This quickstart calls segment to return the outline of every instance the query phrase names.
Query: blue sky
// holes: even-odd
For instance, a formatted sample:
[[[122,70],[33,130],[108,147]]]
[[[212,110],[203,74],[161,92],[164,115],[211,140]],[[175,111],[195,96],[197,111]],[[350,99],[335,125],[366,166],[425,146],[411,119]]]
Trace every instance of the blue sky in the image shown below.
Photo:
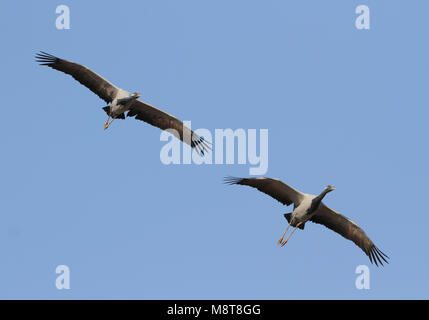
[[[103,298],[136,299],[386,299],[429,298],[427,268],[429,257],[425,241],[429,219],[426,208],[429,152],[428,141],[428,47],[427,42],[429,2],[425,1],[308,1],[164,1],[79,2],[65,1],[3,1],[0,23],[3,44],[1,52],[2,106],[0,176],[0,298],[47,299]],[[376,268],[355,244],[320,226],[307,224],[304,231],[297,231],[285,248],[275,246],[287,223],[281,214],[293,210],[248,187],[222,185],[223,176],[248,176],[248,165],[163,165],[160,160],[160,130],[136,120],[117,121],[104,132],[104,102],[73,79],[57,71],[36,65],[33,56],[39,49],[88,66],[122,88],[142,93],[142,99],[184,120],[191,120],[194,128],[269,129],[269,166],[266,176],[276,177],[307,193],[318,193],[329,183],[338,189],[326,197],[325,203],[358,223],[378,246],[392,258],[389,266]],[[71,30],[57,30],[55,7],[61,3],[70,6]],[[363,263],[370,266],[370,290],[355,289],[355,268]],[[371,30],[357,30],[355,8],[362,3],[370,7]],[[70,268],[70,290],[57,290],[55,267],[64,264]]]

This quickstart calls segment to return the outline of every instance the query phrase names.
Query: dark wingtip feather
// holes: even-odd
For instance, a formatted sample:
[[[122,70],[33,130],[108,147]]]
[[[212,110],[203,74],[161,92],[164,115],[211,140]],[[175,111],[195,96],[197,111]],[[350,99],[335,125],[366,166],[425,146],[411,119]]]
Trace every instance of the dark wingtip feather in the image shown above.
[[[389,256],[388,256],[379,249],[376,247],[374,247],[376,251],[380,257],[385,263],[389,263],[388,260],[385,259],[390,259]]]
[[[202,136],[201,139],[204,143],[210,146],[212,145],[212,142],[205,140],[204,136]]]
[[[243,179],[241,178],[234,177],[230,176],[226,176],[228,177],[224,177],[223,183],[226,184],[230,185],[237,184]]]
[[[199,137],[196,139],[191,141],[191,147],[196,149],[199,154],[203,156],[211,150],[211,148],[207,141],[203,138],[205,137]]]
[[[371,253],[371,251],[368,251],[367,254],[370,260],[371,264],[373,264]]]
[[[378,268],[379,264],[384,267],[383,261],[388,264],[389,263],[387,259],[391,259],[389,257],[375,246],[372,246],[367,254],[371,262],[371,263],[375,263],[375,264]]]
[[[376,257],[380,265],[383,266],[383,264],[377,252],[374,250],[374,254]]]
[[[372,251],[372,248],[370,252],[373,258],[373,260],[376,266],[378,267],[377,259],[376,258],[376,254],[375,256],[373,249]]]
[[[40,65],[44,65],[51,66],[58,61],[58,58],[45,52],[41,51],[35,55],[35,61],[39,63]]]

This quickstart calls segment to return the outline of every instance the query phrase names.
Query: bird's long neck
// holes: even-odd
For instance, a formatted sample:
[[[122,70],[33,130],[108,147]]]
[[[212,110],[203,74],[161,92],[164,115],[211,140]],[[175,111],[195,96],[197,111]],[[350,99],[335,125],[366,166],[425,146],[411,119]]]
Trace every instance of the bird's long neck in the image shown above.
[[[311,207],[312,209],[312,211],[317,209],[322,201],[323,199],[329,191],[327,188],[323,190],[318,196],[313,199]]]

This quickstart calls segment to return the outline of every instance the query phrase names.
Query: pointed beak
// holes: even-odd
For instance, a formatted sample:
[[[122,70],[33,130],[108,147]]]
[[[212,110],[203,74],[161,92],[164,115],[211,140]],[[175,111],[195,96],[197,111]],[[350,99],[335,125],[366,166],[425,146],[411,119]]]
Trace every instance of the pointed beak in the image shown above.
[[[105,130],[109,127],[109,123],[107,121],[104,125],[104,130]]]

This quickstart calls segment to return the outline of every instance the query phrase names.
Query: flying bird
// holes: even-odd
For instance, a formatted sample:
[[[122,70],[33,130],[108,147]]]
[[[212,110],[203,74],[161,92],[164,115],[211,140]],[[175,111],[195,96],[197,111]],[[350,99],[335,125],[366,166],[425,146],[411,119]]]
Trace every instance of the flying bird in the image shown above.
[[[189,145],[202,155],[210,149],[210,142],[206,141],[201,137],[196,134],[175,117],[147,103],[137,100],[142,96],[137,92],[132,94],[116,86],[104,78],[87,67],[73,62],[58,58],[42,51],[36,55],[36,62],[60,71],[70,75],[81,84],[85,86],[101,98],[109,105],[102,108],[108,114],[108,118],[104,126],[105,131],[115,119],[125,119],[125,117],[131,117],[148,123],[163,130],[170,129],[175,129],[171,133],[181,140]]]
[[[336,189],[329,184],[319,195],[306,194],[299,191],[277,179],[263,177],[259,178],[245,178],[225,177],[225,183],[232,185],[236,184],[253,187],[277,200],[287,206],[294,204],[293,212],[283,215],[289,223],[284,233],[278,242],[282,247],[286,244],[297,228],[304,230],[305,222],[310,221],[322,225],[338,233],[347,239],[352,241],[365,252],[372,263],[383,265],[383,261],[388,263],[389,257],[377,248],[371,240],[357,224],[334,210],[326,206],[322,201],[327,194]],[[295,227],[287,238],[283,240],[290,226]]]

